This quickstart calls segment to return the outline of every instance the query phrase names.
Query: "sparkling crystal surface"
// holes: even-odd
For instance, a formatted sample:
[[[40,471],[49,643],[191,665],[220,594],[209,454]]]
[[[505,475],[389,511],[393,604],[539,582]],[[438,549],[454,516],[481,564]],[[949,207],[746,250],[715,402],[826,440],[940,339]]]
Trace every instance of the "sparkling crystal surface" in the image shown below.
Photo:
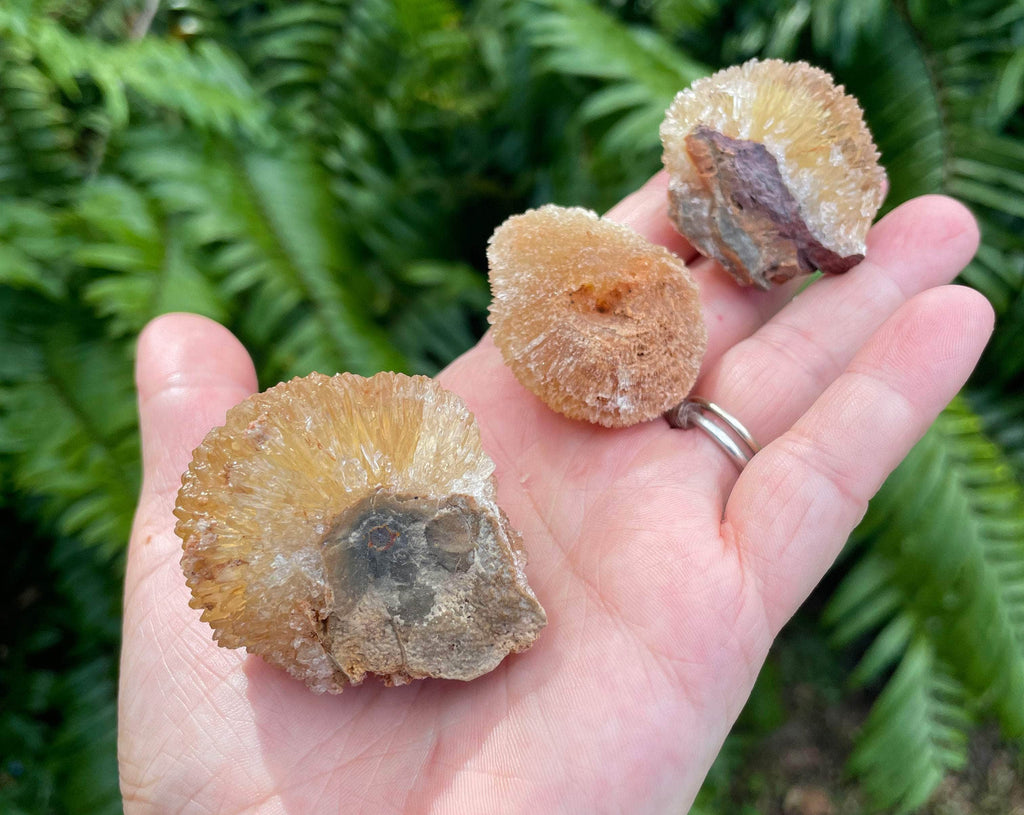
[[[760,143],[774,159],[784,187],[799,206],[800,223],[820,246],[842,258],[864,255],[866,233],[884,198],[886,185],[878,154],[857,102],[825,72],[804,63],[752,60],[697,81],[676,96],[661,127],[664,163],[670,175],[671,213],[678,227],[702,252],[719,260],[743,282],[761,282],[764,270],[736,267],[736,255],[763,254],[766,241],[787,239],[787,234],[754,234],[755,247],[744,247],[745,236],[721,227],[725,216],[737,216],[737,207],[728,213],[709,193],[707,172],[703,176],[692,155],[693,133],[699,126],[732,139]],[[768,250],[766,264],[781,253]],[[752,227],[742,231],[758,232]]]
[[[369,379],[346,374],[331,377],[316,374],[276,386],[237,405],[195,452],[177,499],[177,532],[184,542],[182,565],[193,599],[221,646],[245,648],[306,682],[313,690],[336,692],[372,673],[393,685],[428,676],[471,679],[493,669],[508,653],[527,649],[547,620],[524,575],[525,557],[519,537],[495,502],[492,461],[483,451],[475,421],[460,399],[427,378],[383,373]]]
[[[583,209],[548,205],[510,218],[495,231],[488,248],[492,300],[490,315],[495,342],[518,380],[553,409],[566,416],[611,427],[626,426],[654,418],[686,397],[697,376],[707,343],[698,289],[683,262],[663,247],[652,244],[632,230]]]

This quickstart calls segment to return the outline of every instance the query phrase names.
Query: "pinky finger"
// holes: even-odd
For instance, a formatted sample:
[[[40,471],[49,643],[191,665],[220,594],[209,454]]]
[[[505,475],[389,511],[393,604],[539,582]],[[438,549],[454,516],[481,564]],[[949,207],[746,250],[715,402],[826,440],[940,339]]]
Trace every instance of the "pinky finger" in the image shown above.
[[[778,631],[824,574],[863,515],[872,496],[967,379],[991,332],[993,317],[989,303],[975,291],[952,285],[926,291],[907,302],[871,337],[845,370],[791,428],[750,461],[730,495],[722,527],[727,539],[732,539],[744,564],[758,586],[772,632]]]

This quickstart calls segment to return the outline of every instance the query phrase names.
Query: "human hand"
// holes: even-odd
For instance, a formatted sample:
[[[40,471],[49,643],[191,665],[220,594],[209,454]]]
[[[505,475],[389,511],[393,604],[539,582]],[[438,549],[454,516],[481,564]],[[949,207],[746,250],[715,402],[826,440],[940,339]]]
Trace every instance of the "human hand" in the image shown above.
[[[121,674],[119,759],[126,811],[230,813],[392,812],[679,812],[688,806],[751,688],[774,637],[832,563],[874,492],[967,378],[992,328],[991,307],[977,292],[948,284],[975,252],[978,232],[968,211],[946,198],[927,197],[904,204],[871,230],[867,260],[846,275],[817,281],[794,299],[792,285],[768,292],[739,288],[707,259],[694,261],[709,330],[709,350],[695,392],[722,405],[749,428],[764,449],[740,472],[703,432],[672,430],[662,419],[619,431],[572,422],[552,412],[518,384],[487,337],[439,376],[444,385],[462,396],[479,421],[484,447],[495,461],[499,502],[522,535],[530,560],[526,573],[550,620],[534,647],[471,683],[429,680],[391,689],[371,681],[337,696],[321,696],[257,658],[220,648],[188,602],[171,508],[192,450],[257,383],[248,354],[226,330],[196,315],[168,315],[153,322],[139,339],[137,370],[145,475],[128,558]],[[693,262],[697,254],[672,230],[665,214],[665,178],[660,174],[608,213]]]

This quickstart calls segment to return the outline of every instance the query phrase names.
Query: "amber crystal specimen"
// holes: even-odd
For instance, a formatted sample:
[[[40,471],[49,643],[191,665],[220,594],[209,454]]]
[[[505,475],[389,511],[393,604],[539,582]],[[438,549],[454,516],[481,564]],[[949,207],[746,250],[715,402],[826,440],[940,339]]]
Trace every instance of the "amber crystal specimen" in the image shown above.
[[[428,378],[382,373],[368,379],[345,373],[332,377],[317,374],[278,385],[235,406],[195,451],[178,495],[176,532],[183,540],[182,566],[193,600],[220,646],[243,647],[304,681],[314,691],[336,693],[374,673],[390,685],[426,677],[469,680],[494,669],[507,654],[529,648],[547,619],[525,579],[522,542],[495,501],[493,463],[482,449],[477,424],[460,399]]]
[[[492,296],[490,312],[494,340],[518,380],[554,410],[568,417],[612,427],[629,426],[658,416],[687,396],[696,378],[708,342],[697,287],[684,263],[666,249],[649,242],[627,227],[601,218],[587,210],[548,205],[510,218],[493,233],[488,250]]]
[[[858,103],[825,72],[802,62],[752,60],[697,81],[676,96],[661,126],[664,164],[670,176],[669,213],[677,228],[701,253],[714,258],[741,283],[766,288],[817,268],[826,273],[844,273],[864,258],[866,233],[885,196],[886,177]]]

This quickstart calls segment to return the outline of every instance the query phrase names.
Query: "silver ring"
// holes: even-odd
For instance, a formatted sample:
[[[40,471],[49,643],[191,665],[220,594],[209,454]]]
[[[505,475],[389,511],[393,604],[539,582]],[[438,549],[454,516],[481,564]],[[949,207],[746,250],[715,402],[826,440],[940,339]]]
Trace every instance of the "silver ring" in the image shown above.
[[[664,414],[671,427],[685,429],[692,427],[699,427],[726,452],[737,467],[741,470],[761,448],[746,428],[736,419],[719,406],[700,397],[693,396],[684,400],[676,407]]]

